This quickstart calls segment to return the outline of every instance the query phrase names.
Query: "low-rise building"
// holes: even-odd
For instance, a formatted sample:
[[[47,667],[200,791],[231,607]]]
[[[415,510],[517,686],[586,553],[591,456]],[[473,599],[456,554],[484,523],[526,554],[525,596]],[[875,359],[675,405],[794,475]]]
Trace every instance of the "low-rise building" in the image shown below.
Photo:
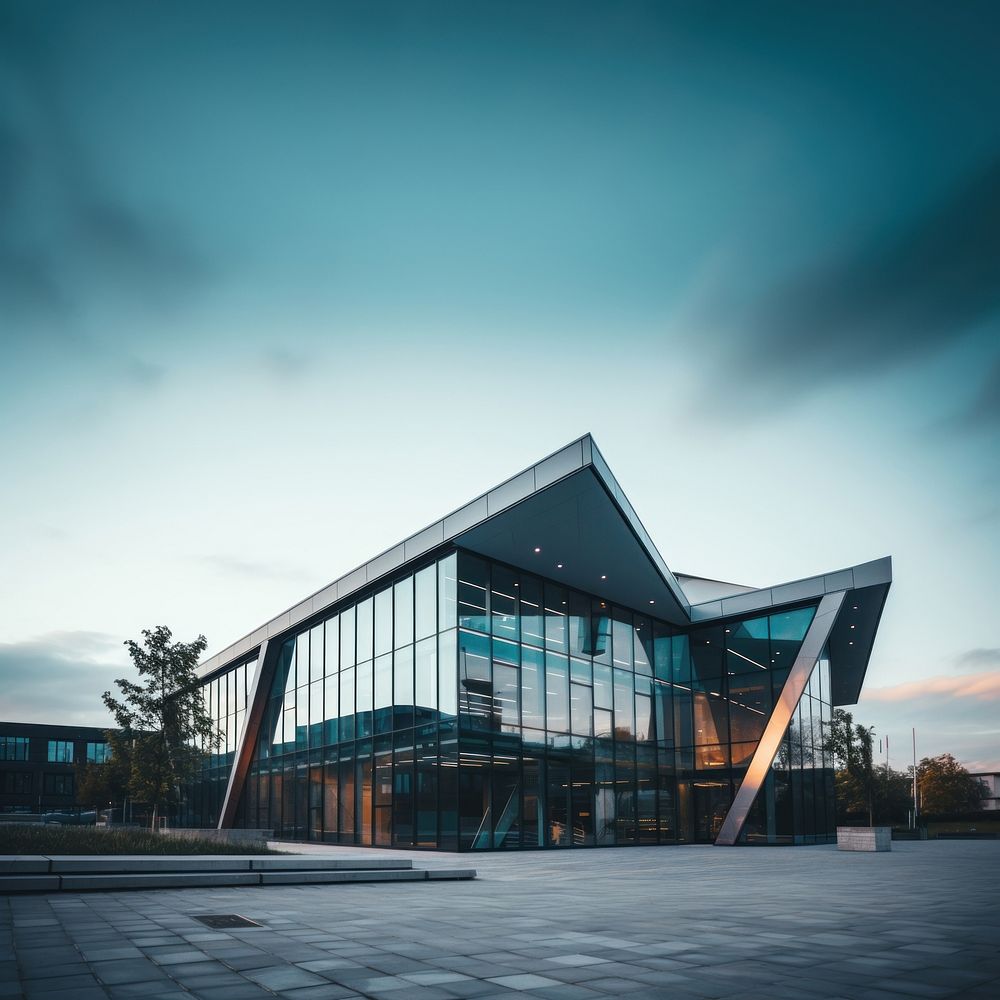
[[[39,814],[58,812],[73,813],[78,811],[75,798],[75,764],[83,762],[103,763],[107,759],[108,747],[104,730],[92,727],[9,722],[0,722],[0,813]]]

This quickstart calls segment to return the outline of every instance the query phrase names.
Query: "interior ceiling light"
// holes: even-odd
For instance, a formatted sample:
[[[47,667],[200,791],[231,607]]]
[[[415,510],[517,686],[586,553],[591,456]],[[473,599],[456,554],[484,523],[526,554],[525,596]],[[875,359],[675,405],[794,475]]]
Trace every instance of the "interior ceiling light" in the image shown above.
[[[652,598],[651,600],[650,598],[649,603],[651,605],[655,604],[655,602]]]
[[[601,579],[604,580],[608,579],[607,578],[607,576],[605,575],[601,575]]]
[[[537,554],[541,552],[541,548],[539,547],[535,547],[533,551]]]
[[[556,564],[558,569],[562,569],[563,568],[563,564],[562,563],[558,563]]]

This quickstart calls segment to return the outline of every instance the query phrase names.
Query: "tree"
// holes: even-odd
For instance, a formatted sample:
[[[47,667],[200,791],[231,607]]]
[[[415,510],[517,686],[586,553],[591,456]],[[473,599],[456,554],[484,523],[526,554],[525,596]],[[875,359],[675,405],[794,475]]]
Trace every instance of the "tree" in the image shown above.
[[[110,730],[105,733],[109,754],[104,763],[86,762],[76,765],[76,800],[79,805],[91,806],[97,809],[109,803],[123,802],[129,791],[131,768],[131,744],[118,731]]]
[[[861,807],[847,811],[868,811],[870,825],[874,825],[875,799],[875,776],[873,768],[873,729],[854,723],[852,714],[838,708],[833,711],[823,743],[824,752],[830,754],[845,776],[843,781],[838,773],[837,793],[839,799],[843,795],[848,796],[850,805]]]
[[[979,780],[970,774],[951,754],[945,753],[932,758],[922,758],[917,768],[917,781],[921,812],[927,814],[973,812],[980,808],[983,795],[983,787]]]
[[[172,631],[164,625],[142,632],[143,644],[128,639],[125,644],[139,675],[139,684],[122,678],[115,681],[121,695],[120,700],[107,691],[103,696],[104,703],[115,718],[124,738],[130,745],[129,793],[136,799],[152,805],[151,827],[155,830],[162,808],[178,803],[180,785],[193,779],[200,769],[204,750],[216,749],[220,738],[213,720],[205,708],[195,668],[208,642],[201,634],[192,643],[172,642]]]

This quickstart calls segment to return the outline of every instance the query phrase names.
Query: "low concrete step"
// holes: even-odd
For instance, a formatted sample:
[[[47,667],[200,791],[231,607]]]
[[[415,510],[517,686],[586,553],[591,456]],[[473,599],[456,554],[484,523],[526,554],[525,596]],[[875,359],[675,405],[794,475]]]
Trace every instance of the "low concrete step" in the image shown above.
[[[221,887],[260,884],[260,874],[255,872],[164,872],[112,874],[66,874],[60,876],[61,891],[85,891],[89,890],[205,887]]]
[[[44,856],[18,855],[0,855],[0,873],[48,873],[50,862],[48,857]]]
[[[251,870],[274,871],[292,870],[299,871],[382,870],[396,870],[413,869],[413,860],[406,858],[347,858],[300,855],[265,855],[251,857]]]
[[[475,869],[440,869],[428,870],[396,867],[387,868],[323,870],[311,869],[294,870],[212,871],[149,871],[42,874],[0,874],[0,893],[114,890],[167,888],[333,884],[372,882],[400,882],[475,879]]]
[[[17,874],[107,874],[170,872],[234,872],[286,870],[304,871],[375,870],[411,870],[414,862],[407,858],[349,858],[300,855],[259,855],[255,856],[203,855],[114,855],[100,856],[0,856],[0,873]]]
[[[249,856],[203,855],[132,855],[76,856],[0,855],[0,893],[23,892],[83,892],[99,889],[174,889],[215,886],[262,885],[330,885],[354,882],[419,882],[446,879],[474,879],[477,873],[471,868],[416,869],[411,858],[328,858],[305,855],[261,855]]]
[[[282,884],[322,884],[356,882],[381,882],[424,881],[428,873],[424,870],[380,870],[370,871],[356,870],[356,871],[268,871],[260,873],[261,883],[265,885]]]

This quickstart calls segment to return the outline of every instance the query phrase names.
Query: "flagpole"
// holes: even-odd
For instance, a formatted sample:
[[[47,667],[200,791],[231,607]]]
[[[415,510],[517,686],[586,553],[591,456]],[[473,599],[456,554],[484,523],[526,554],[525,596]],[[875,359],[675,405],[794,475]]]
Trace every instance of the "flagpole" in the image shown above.
[[[912,729],[913,753],[913,780],[912,784],[913,804],[914,828],[917,829],[918,807],[917,784],[916,744],[915,737],[915,726]]]

